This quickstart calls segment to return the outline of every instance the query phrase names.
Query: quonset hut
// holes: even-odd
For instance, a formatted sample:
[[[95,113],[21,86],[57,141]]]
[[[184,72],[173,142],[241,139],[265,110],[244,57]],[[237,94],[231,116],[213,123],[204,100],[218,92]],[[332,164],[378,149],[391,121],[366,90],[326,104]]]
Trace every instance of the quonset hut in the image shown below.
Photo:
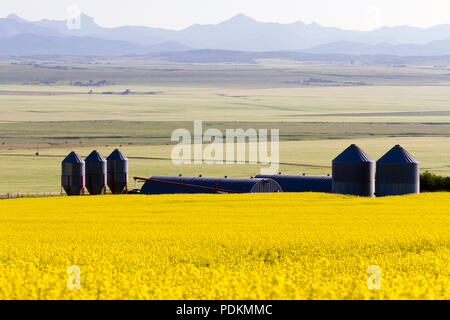
[[[128,159],[116,148],[107,158],[107,182],[108,186],[113,194],[121,194],[127,192],[128,172]]]
[[[85,163],[75,152],[71,152],[62,162],[62,173],[61,180],[62,186],[67,194],[70,196],[75,195],[79,195],[84,193],[85,181]]]
[[[94,150],[85,160],[86,176],[86,187],[91,195],[97,195],[101,194],[106,193],[107,169],[107,165],[106,161],[103,157],[98,151]]]
[[[407,151],[399,145],[396,145],[376,162],[376,196],[379,197],[393,195],[400,195],[414,193],[420,193],[420,166],[418,161]]]
[[[187,194],[204,193],[210,193],[214,194],[221,193],[248,193],[271,192],[281,192],[283,191],[279,184],[272,179],[252,178],[248,179],[244,178],[223,178],[211,177],[165,176],[153,176],[145,182],[140,191],[141,194],[179,194],[183,193]]]
[[[373,197],[375,190],[375,162],[362,150],[354,144],[352,144],[332,161],[332,189],[333,193],[355,195]]]
[[[328,176],[306,175],[295,175],[275,174],[273,175],[259,175],[255,177],[260,178],[267,178],[271,179],[275,181],[280,185],[284,192],[313,192],[332,193],[332,177]]]

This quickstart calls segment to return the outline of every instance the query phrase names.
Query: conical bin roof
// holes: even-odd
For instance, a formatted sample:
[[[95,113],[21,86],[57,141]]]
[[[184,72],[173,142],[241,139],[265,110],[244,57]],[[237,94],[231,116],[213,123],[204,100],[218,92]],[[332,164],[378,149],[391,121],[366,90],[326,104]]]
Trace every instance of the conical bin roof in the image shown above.
[[[84,161],[80,158],[76,152],[72,151],[62,162],[63,163],[84,163]]]
[[[400,145],[396,145],[377,161],[378,164],[389,163],[419,163],[411,154],[402,147]]]
[[[85,162],[104,162],[106,161],[102,155],[96,150],[93,150],[90,155],[85,159]]]
[[[124,161],[125,160],[129,160],[119,151],[121,150],[115,149],[107,158],[107,160],[120,160]]]
[[[352,144],[334,159],[333,162],[373,162],[374,160],[360,148],[354,144]]]

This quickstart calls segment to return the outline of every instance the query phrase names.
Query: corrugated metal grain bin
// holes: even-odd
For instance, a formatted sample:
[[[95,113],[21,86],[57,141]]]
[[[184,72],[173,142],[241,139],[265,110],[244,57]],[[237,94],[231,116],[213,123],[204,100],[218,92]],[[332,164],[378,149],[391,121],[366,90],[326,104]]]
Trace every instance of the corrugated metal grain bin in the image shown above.
[[[205,177],[163,176],[154,176],[145,182],[141,190],[140,194],[176,194],[185,193],[189,194],[200,193],[247,193],[270,192],[282,192],[282,189],[277,182],[271,179],[266,179],[252,178],[248,179],[242,178],[227,178]]]
[[[119,194],[126,193],[127,189],[128,175],[128,160],[117,148],[108,156],[107,161],[107,182],[108,186],[113,194]]]
[[[103,157],[98,151],[94,150],[85,160],[86,176],[86,187],[91,195],[97,195],[102,194],[106,192],[107,170],[107,165],[106,161]]]
[[[332,177],[328,176],[306,175],[295,175],[275,174],[273,175],[259,175],[255,177],[260,178],[269,178],[275,181],[280,185],[284,192],[315,192],[332,193]]]
[[[79,195],[84,193],[85,181],[85,163],[75,152],[71,152],[62,162],[62,173],[61,180],[62,186],[67,194],[70,196],[75,195]]]
[[[376,196],[403,195],[403,194],[420,193],[420,164],[411,154],[399,145],[396,145],[376,162]]]
[[[362,150],[356,145],[352,144],[332,161],[332,189],[333,193],[342,194],[346,194],[364,196],[373,197],[375,192],[375,162]]]

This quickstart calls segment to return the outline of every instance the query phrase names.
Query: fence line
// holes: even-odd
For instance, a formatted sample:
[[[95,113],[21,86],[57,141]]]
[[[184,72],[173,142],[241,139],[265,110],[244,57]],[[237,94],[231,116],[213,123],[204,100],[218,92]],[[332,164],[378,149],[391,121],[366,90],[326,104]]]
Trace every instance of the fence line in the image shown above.
[[[5,194],[0,194],[0,199],[7,199],[20,198],[39,197],[53,197],[60,196],[63,194],[59,193],[22,193],[24,194],[18,193],[7,193]]]

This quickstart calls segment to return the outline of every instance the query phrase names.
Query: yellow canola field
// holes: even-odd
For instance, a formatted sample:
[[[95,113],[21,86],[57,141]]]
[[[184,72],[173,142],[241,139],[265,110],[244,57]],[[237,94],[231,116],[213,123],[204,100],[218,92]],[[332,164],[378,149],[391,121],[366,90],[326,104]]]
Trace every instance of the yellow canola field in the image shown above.
[[[0,299],[450,299],[449,261],[450,251],[450,197],[448,193],[426,194],[373,199],[322,194],[285,194],[122,196],[97,196],[38,198],[0,200]],[[369,290],[367,268],[372,265],[379,266],[380,274],[379,289]],[[81,274],[68,275],[67,268],[72,265],[78,266]],[[75,289],[79,279],[80,289]]]

